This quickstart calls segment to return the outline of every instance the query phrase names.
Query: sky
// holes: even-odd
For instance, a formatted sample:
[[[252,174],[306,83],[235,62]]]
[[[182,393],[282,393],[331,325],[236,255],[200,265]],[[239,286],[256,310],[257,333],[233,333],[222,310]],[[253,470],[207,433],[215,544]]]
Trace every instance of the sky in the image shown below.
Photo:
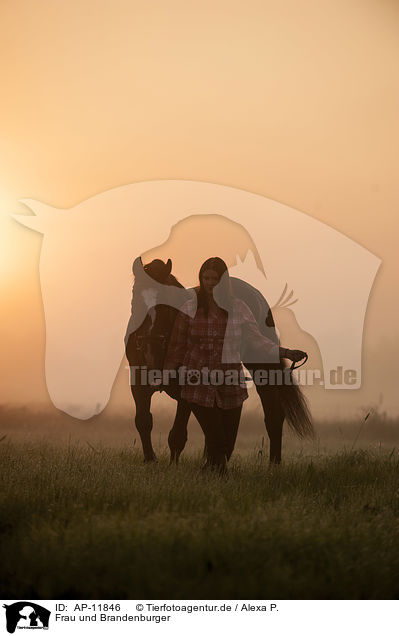
[[[382,260],[369,300],[363,340],[363,386],[359,391],[315,392],[310,398],[321,415],[341,415],[378,404],[391,415],[399,414],[396,380],[397,376],[399,305],[396,292],[399,185],[399,72],[399,4],[394,0],[354,0],[208,1],[194,3],[172,0],[147,2],[72,0],[68,3],[57,0],[2,0],[0,11],[0,177],[1,403],[50,404],[44,377],[45,328],[39,277],[40,235],[18,225],[9,214],[29,212],[18,200],[28,197],[65,209],[108,189],[135,182],[159,179],[179,179],[205,181],[257,193],[300,210],[351,238]],[[130,398],[122,367],[111,397],[111,405],[127,405]]]

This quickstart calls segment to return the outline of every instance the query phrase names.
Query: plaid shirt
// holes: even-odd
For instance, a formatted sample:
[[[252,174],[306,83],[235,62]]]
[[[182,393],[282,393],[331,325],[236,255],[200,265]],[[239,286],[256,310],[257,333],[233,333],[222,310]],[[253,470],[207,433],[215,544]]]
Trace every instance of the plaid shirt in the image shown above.
[[[219,406],[224,409],[237,408],[248,396],[243,376],[240,352],[243,342],[263,352],[266,359],[272,362],[279,359],[279,346],[261,334],[252,312],[242,300],[234,297],[232,308],[228,316],[218,307],[210,308],[207,316],[202,308],[197,309],[197,300],[193,299],[185,303],[176,319],[165,360],[164,369],[178,369],[182,366],[186,368],[181,395],[183,399],[207,407]],[[211,371],[220,370],[226,379],[229,375],[230,380],[217,385],[208,382],[203,371],[207,369],[211,377]],[[235,373],[236,382],[232,383],[232,379]]]

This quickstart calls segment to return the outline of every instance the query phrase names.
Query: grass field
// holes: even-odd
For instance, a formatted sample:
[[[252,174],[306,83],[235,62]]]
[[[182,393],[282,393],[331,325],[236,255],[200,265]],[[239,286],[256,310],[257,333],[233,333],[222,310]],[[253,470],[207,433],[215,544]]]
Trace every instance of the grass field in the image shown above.
[[[356,599],[399,598],[399,457],[395,447],[398,422],[391,422],[383,433],[388,442],[367,438],[368,430],[359,430],[359,425],[339,425],[343,436],[336,435],[336,425],[324,426],[324,441],[319,436],[314,443],[298,444],[291,436],[286,438],[284,464],[269,471],[266,442],[245,434],[240,440],[226,479],[200,474],[200,446],[189,446],[179,467],[169,467],[164,435],[158,442],[159,464],[152,466],[144,465],[138,444],[134,445],[132,429],[125,429],[126,437],[113,433],[113,444],[91,437],[89,427],[79,437],[66,429],[59,437],[29,427],[21,415],[13,423],[3,418],[0,433],[1,490],[0,501],[0,594],[2,598],[57,599],[246,599]]]

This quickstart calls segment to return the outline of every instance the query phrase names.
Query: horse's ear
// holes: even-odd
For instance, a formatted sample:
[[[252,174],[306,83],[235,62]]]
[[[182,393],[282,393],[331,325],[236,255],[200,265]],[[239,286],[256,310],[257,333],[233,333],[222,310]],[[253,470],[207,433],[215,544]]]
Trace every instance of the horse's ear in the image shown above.
[[[132,271],[135,277],[139,276],[140,275],[144,272],[144,269],[141,257],[137,257],[133,262]]]
[[[170,258],[169,258],[166,264],[166,269],[167,275],[170,275],[172,268],[172,262]]]
[[[33,230],[43,234],[50,230],[57,225],[59,219],[62,215],[61,214],[65,210],[61,210],[32,199],[22,199],[18,202],[25,205],[35,213],[35,217],[30,215],[12,214],[11,216],[20,224]]]

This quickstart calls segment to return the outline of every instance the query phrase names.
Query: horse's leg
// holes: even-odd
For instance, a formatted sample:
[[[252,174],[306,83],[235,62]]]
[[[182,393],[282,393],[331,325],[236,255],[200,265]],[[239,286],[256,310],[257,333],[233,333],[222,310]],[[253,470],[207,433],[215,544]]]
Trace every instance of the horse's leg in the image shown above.
[[[170,450],[170,464],[174,463],[178,463],[180,455],[184,448],[187,441],[187,427],[189,418],[191,413],[191,409],[186,401],[182,400],[178,400],[175,418],[172,429],[169,431],[168,442]]]
[[[142,444],[145,462],[151,462],[157,460],[156,456],[152,447],[151,437],[151,433],[153,425],[153,419],[150,411],[151,403],[151,399],[153,391],[148,387],[144,387],[136,385],[131,387],[132,394],[136,405],[135,425],[140,435]]]
[[[266,429],[270,442],[270,464],[277,464],[281,463],[282,444],[282,436],[284,417],[284,411],[280,399],[278,387],[264,386],[257,387],[259,396],[261,400],[264,413],[264,418]]]

